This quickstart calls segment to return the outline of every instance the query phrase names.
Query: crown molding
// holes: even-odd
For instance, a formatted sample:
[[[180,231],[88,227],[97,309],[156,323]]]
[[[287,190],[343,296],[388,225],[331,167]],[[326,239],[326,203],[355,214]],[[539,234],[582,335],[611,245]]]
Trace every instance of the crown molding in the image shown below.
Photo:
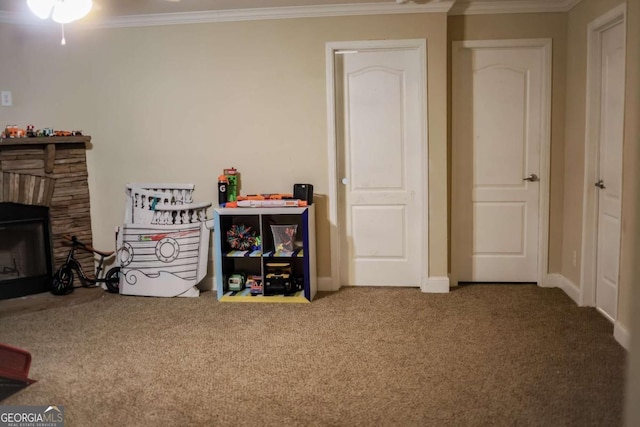
[[[459,1],[454,4],[448,14],[451,15],[497,14],[534,13],[559,12],[567,12],[574,8],[582,0],[525,0],[503,1],[484,1],[483,0],[470,2]]]
[[[100,22],[83,22],[82,26],[86,28],[113,28],[206,23],[282,19],[308,18],[364,15],[410,14],[417,13],[448,13],[456,0],[435,0],[426,4],[373,3],[283,7],[258,8],[208,11],[134,15],[110,17]],[[0,23],[17,24],[37,24],[42,23],[29,18],[6,12],[0,12]]]
[[[447,13],[453,4],[453,0],[424,4],[369,3],[363,4],[329,5],[243,9],[162,14],[136,15],[111,18],[102,24],[93,25],[102,28],[135,27],[162,25],[226,22],[283,19],[309,18],[364,15],[406,14],[415,13]]]
[[[567,11],[568,11],[572,10],[575,6],[581,2],[583,0],[566,0]]]
[[[82,28],[113,28],[206,23],[263,20],[368,15],[427,13],[447,13],[451,15],[497,14],[567,12],[574,8],[582,0],[532,0],[488,1],[433,0],[426,4],[411,3],[399,4],[395,2],[283,7],[241,9],[137,15],[109,17],[101,22],[82,22]],[[7,24],[32,25],[42,24],[43,21],[33,19],[33,17],[0,11],[0,23]]]

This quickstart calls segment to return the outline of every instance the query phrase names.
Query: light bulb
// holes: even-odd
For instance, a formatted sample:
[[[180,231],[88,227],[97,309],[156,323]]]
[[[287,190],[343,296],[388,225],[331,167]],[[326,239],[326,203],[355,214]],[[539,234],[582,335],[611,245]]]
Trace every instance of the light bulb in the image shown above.
[[[57,0],[54,9],[53,8],[52,20],[62,24],[71,22],[82,18],[88,14],[92,7],[92,0]]]
[[[41,19],[47,19],[50,15],[56,1],[57,0],[27,0],[27,4],[29,8],[35,15]]]

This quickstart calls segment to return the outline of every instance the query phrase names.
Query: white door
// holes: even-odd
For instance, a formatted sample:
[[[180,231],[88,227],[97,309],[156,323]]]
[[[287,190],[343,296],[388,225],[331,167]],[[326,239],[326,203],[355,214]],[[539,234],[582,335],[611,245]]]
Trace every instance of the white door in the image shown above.
[[[623,124],[624,110],[625,45],[624,22],[619,23],[601,33],[600,69],[600,100],[599,171],[597,184],[598,190],[598,220],[596,278],[596,307],[612,320],[617,318],[621,220]]]
[[[356,52],[335,55],[337,154],[337,172],[342,181],[338,193],[339,198],[340,250],[341,255],[340,276],[343,285],[420,286],[422,266],[427,262],[422,256],[422,245],[426,238],[422,222],[425,178],[425,92],[424,79],[426,62],[423,49],[360,49]]]
[[[452,57],[453,80],[452,89],[452,282],[539,282],[539,275],[541,222],[542,190],[548,183],[547,150],[543,149],[549,141],[548,115],[550,106],[549,68],[550,41],[519,41],[458,42],[453,44]]]

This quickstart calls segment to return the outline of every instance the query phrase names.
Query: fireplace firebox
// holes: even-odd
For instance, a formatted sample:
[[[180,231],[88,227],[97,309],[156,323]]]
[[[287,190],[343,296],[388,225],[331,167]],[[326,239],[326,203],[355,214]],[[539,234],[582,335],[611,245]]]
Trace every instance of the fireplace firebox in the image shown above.
[[[0,299],[8,299],[48,291],[53,269],[52,264],[52,256],[49,211],[49,207],[11,203],[0,203]]]

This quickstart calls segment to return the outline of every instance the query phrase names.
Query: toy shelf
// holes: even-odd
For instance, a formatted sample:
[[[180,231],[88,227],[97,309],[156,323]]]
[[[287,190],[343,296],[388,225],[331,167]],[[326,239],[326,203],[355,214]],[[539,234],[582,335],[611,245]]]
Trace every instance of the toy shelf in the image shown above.
[[[263,257],[268,258],[304,258],[304,249],[302,248],[296,248],[293,254],[286,254],[278,253],[277,251],[271,250],[263,254]]]
[[[218,300],[225,302],[286,303],[308,303],[314,298],[317,288],[315,257],[315,214],[313,205],[306,207],[251,208],[220,208],[214,210],[215,231],[214,236],[216,289]],[[273,263],[285,264],[290,273],[290,279],[301,285],[301,289],[286,293],[277,291],[275,295],[272,287],[268,296],[264,294],[267,274],[273,271]],[[238,245],[233,249],[227,239],[227,233],[232,227],[242,225],[260,239],[260,246],[245,250],[237,250]],[[229,289],[228,278],[235,274],[242,274],[246,276],[261,276],[263,287],[261,292],[253,294],[248,286],[238,290]],[[282,250],[283,246],[275,240],[274,227],[295,227],[295,244],[284,247],[291,250]]]
[[[222,256],[229,257],[237,258],[254,257],[260,257],[262,256],[262,252],[260,250],[248,251],[232,250],[234,251],[227,252]]]
[[[292,295],[272,295],[268,296],[262,295],[251,295],[249,289],[246,288],[242,291],[235,292],[227,291],[218,300],[222,302],[238,302],[261,303],[307,303],[311,302],[305,297],[303,290],[299,291]]]

